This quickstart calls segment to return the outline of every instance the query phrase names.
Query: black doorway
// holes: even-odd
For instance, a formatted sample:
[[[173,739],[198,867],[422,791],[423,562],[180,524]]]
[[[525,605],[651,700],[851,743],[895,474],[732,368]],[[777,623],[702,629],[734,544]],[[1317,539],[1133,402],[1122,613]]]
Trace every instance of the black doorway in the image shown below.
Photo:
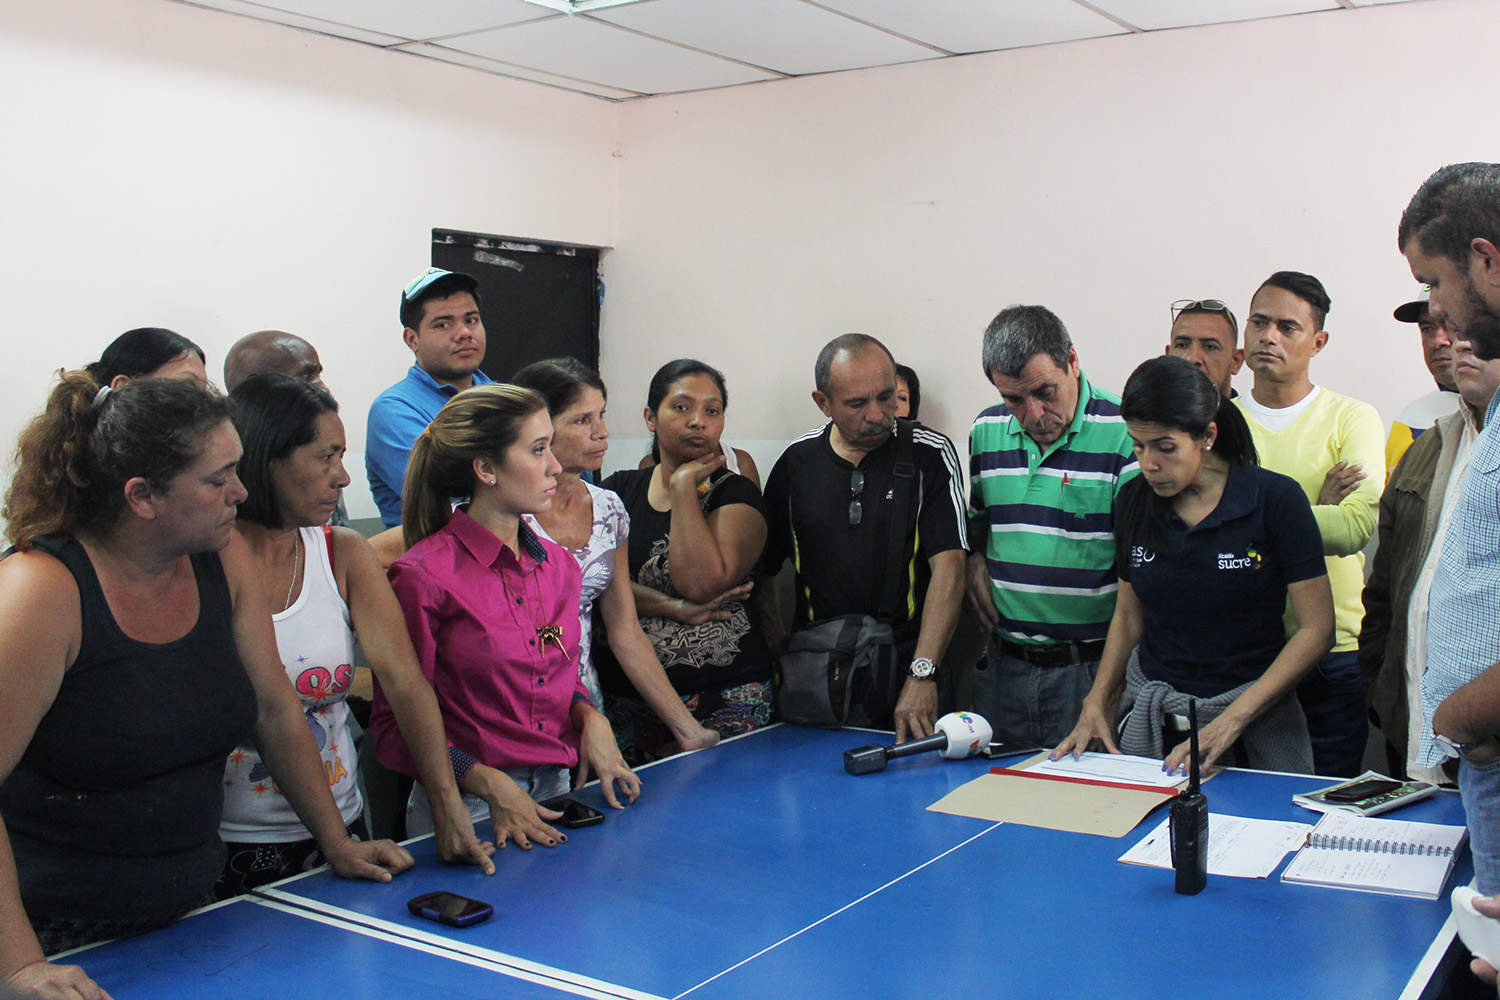
[[[531,242],[524,239],[435,229],[433,233],[432,265],[469,274],[478,279],[487,346],[481,369],[495,381],[507,381],[517,370],[534,361],[557,356],[571,356],[597,369],[599,358],[599,320],[602,285],[599,276],[600,248]]]

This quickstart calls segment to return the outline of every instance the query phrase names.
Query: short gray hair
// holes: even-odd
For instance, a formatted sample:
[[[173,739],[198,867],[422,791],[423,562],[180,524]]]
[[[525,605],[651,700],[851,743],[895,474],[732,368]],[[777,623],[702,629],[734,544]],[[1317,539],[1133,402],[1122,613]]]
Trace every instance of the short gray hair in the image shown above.
[[[982,350],[982,363],[986,378],[992,381],[996,374],[1008,378],[1017,378],[1036,354],[1046,354],[1062,369],[1067,369],[1073,344],[1063,322],[1052,312],[1043,306],[1017,305],[1002,310],[991,322],[985,331]]]

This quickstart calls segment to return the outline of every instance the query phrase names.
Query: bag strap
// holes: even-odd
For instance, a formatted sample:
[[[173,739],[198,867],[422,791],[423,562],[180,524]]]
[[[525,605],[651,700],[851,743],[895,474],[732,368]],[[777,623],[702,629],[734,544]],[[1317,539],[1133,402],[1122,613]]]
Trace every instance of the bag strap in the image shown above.
[[[334,569],[334,543],[331,525],[325,524],[322,528],[329,557],[329,562],[330,570]]]
[[[878,618],[886,622],[893,622],[899,617],[902,600],[905,594],[907,528],[917,477],[914,459],[913,421],[898,417],[895,430],[896,446],[893,469],[893,498],[885,580]]]

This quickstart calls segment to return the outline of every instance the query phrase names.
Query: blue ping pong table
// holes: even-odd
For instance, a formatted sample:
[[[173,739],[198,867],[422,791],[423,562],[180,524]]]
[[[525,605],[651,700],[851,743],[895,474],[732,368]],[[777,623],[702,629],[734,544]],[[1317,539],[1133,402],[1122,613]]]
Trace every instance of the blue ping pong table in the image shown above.
[[[516,1000],[570,1000],[570,995],[612,996],[573,988],[555,989],[544,976],[530,976],[514,968],[366,928],[352,928],[343,921],[269,901],[243,897],[202,909],[167,927],[145,935],[72,951],[54,960],[79,964],[117,1000],[301,1000],[312,997],[345,1000],[421,1000],[432,996],[452,1000],[504,997]]]
[[[1453,938],[1446,903],[1249,879],[1212,878],[1201,896],[1176,896],[1171,872],[1120,864],[1117,858],[1161,819],[1160,809],[1123,839],[1074,834],[927,812],[927,805],[991,767],[989,761],[946,761],[932,755],[893,761],[886,772],[855,778],[842,771],[842,750],[881,738],[872,733],[777,726],[642,769],[643,794],[637,804],[571,836],[561,848],[500,851],[496,876],[437,863],[430,838],[411,843],[417,867],[387,885],[345,881],[319,870],[260,890],[260,900],[200,913],[158,934],[72,957],[119,998],[191,996],[145,988],[160,958],[131,962],[126,952],[209,919],[228,926],[252,913],[257,925],[284,925],[275,941],[343,935],[354,943],[263,948],[254,959],[277,968],[258,996],[306,995],[278,985],[316,951],[315,981],[344,995],[383,998],[385,980],[423,982],[401,996],[466,996],[475,976],[491,982],[471,995],[517,997],[569,994],[621,998],[911,998],[937,991],[984,997],[1238,998],[1421,997]],[[1311,777],[1230,770],[1204,785],[1214,813],[1314,822],[1316,815],[1292,805],[1291,795],[1327,782]],[[439,888],[492,902],[495,918],[464,930],[410,917],[405,900]],[[1403,810],[1401,818],[1462,824],[1457,795],[1445,794]],[[462,965],[453,984],[426,969],[445,960]],[[1449,886],[1471,877],[1466,853]],[[577,796],[602,808],[599,790],[591,786]],[[298,933],[298,919],[317,925]]]

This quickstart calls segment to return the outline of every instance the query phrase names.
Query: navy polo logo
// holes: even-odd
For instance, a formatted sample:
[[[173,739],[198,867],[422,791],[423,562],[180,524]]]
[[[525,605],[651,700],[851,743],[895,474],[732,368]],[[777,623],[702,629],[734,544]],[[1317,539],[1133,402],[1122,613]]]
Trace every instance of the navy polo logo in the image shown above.
[[[1237,556],[1231,552],[1221,552],[1218,556],[1218,569],[1223,570],[1248,570],[1252,572],[1258,571],[1262,564],[1262,556],[1253,546],[1248,548],[1245,556]]]

